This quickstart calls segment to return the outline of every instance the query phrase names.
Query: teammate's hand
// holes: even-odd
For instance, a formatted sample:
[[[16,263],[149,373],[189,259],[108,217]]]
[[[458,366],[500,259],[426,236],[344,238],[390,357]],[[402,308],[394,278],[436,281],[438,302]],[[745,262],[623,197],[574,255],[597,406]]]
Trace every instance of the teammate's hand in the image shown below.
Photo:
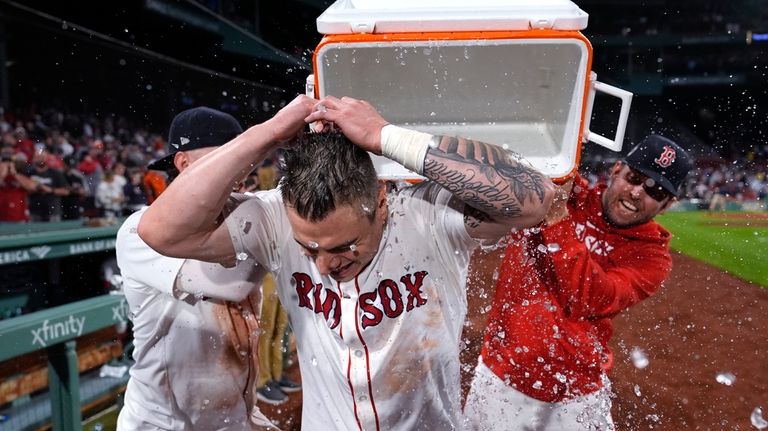
[[[551,226],[568,217],[569,213],[567,206],[567,203],[571,193],[573,186],[574,179],[572,178],[561,185],[556,186],[555,196],[544,221],[547,226]]]
[[[303,121],[311,112],[317,101],[317,100],[304,95],[299,95],[264,124],[268,124],[275,142],[281,143],[295,137],[307,124]]]
[[[339,99],[328,95],[316,104],[312,112],[305,120],[309,123],[317,121],[314,131],[321,132],[329,126],[328,122],[335,124],[344,134],[348,139],[361,148],[376,154],[381,154],[381,129],[389,123],[382,118],[373,106],[365,101],[347,97]]]

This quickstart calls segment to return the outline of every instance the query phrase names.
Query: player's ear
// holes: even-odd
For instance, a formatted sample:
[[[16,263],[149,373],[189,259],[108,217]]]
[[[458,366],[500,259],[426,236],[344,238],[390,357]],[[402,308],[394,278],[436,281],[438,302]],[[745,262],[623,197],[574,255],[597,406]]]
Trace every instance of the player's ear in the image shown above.
[[[624,164],[622,161],[617,161],[612,167],[610,173],[610,175],[612,179],[616,177],[618,175],[622,168]]]
[[[387,189],[386,184],[380,183],[377,196],[377,204],[376,202],[377,210],[377,217],[382,221],[386,222],[388,210],[387,205]]]
[[[179,172],[182,172],[190,163],[186,153],[181,150],[174,155],[173,162],[174,165]]]

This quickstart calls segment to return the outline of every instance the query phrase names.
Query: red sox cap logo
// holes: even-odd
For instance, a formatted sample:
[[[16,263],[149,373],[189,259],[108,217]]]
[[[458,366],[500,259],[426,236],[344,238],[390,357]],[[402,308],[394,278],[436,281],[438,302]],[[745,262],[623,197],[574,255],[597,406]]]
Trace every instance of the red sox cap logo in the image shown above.
[[[664,146],[664,150],[660,156],[653,161],[663,168],[667,168],[675,161],[676,153],[672,147],[668,146]]]

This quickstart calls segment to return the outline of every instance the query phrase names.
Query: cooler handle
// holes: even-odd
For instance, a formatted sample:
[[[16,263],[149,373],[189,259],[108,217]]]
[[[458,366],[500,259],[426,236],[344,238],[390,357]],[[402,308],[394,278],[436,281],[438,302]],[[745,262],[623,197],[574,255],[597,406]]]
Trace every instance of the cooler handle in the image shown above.
[[[617,152],[621,151],[627,124],[630,107],[633,93],[601,82],[597,81],[595,72],[591,72],[590,77],[591,84],[587,104],[587,109],[585,121],[585,141],[590,141]],[[613,140],[593,132],[589,130],[590,123],[594,101],[594,95],[599,91],[621,99],[621,107],[617,126],[615,136]]]
[[[315,91],[315,89],[314,74],[309,74],[306,79],[305,86],[305,95],[306,95],[311,98],[316,98]]]

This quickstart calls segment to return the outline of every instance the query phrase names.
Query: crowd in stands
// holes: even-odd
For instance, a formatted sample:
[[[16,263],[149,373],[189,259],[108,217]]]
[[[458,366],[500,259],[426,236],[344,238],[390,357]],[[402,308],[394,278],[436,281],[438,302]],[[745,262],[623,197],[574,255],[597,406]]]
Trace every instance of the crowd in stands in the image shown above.
[[[164,173],[146,169],[149,162],[163,155],[166,145],[163,136],[131,123],[123,118],[110,116],[100,119],[93,116],[72,115],[53,110],[46,110],[38,113],[23,115],[7,112],[0,116],[0,133],[2,137],[2,161],[0,165],[0,222],[52,221],[102,217],[120,217],[152,202],[168,184]],[[705,205],[723,205],[729,201],[751,201],[764,202],[768,194],[768,145],[755,148],[742,157],[719,163],[700,164],[687,181],[683,198],[698,200]],[[593,184],[605,177],[610,159],[582,160],[582,169]],[[248,185],[252,187],[257,180],[252,179]]]
[[[680,199],[698,203],[700,208],[725,210],[727,202],[743,203],[748,202],[762,204],[767,209],[766,200],[768,196],[768,144],[760,146],[756,146],[745,154],[734,156],[729,160],[699,160],[696,167],[689,175],[684,185]],[[595,184],[601,181],[607,181],[609,168],[616,158],[598,156],[582,160],[582,170],[591,184]]]
[[[147,170],[146,165],[164,152],[165,144],[162,136],[131,124],[124,118],[109,117],[102,119],[91,116],[69,115],[53,109],[24,115],[5,111],[0,118],[0,133],[2,137],[2,162],[0,170],[0,222],[53,221],[97,217],[120,217],[150,202],[164,189],[167,180],[161,173]]]
[[[764,203],[768,195],[768,146],[761,152],[750,151],[746,156],[724,163],[708,166],[701,166],[687,179],[684,197],[700,202],[710,210],[725,210],[727,202],[757,202]]]

